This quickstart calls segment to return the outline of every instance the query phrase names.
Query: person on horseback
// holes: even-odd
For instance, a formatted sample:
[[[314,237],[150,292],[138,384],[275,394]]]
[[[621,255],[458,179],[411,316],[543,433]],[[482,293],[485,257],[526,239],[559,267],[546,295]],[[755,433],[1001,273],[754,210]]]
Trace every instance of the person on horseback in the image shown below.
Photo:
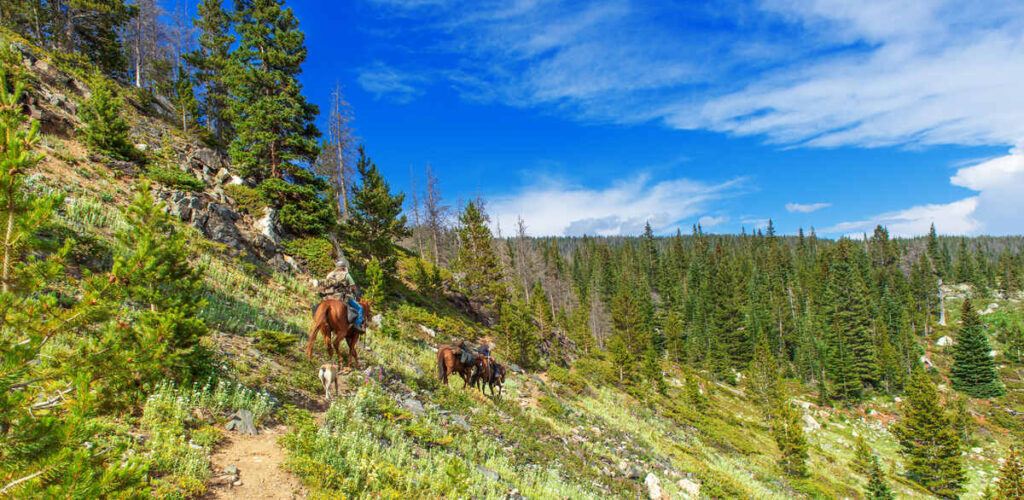
[[[491,366],[493,370],[497,366],[493,362],[492,353],[493,347],[494,349],[494,344],[489,337],[483,337],[481,340],[481,345],[476,349],[477,353],[485,357],[485,358]]]
[[[355,282],[348,269],[348,263],[343,259],[336,261],[336,267],[325,278],[322,284],[320,295],[321,293],[322,300],[332,299],[345,301],[350,309],[356,313],[356,319],[352,326],[361,331],[364,331],[363,318],[363,310],[358,300],[360,294]]]

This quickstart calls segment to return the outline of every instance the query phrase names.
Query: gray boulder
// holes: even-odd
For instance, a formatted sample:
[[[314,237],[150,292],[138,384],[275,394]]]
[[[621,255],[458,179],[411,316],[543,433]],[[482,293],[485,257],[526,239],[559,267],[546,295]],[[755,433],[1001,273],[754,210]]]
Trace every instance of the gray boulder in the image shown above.
[[[476,467],[478,471],[484,477],[489,480],[494,481],[498,481],[501,479],[499,474],[495,471],[482,465],[477,465]]]
[[[280,245],[281,239],[277,211],[270,207],[265,207],[263,217],[256,221],[253,226],[259,233],[265,237],[275,245]]]
[[[470,431],[470,426],[466,419],[461,415],[452,415],[450,418],[450,422],[455,425],[466,431]]]
[[[236,248],[240,247],[241,236],[234,223],[241,217],[227,206],[215,203],[210,203],[206,212],[199,218],[194,219],[195,225],[200,228],[207,237],[217,242]]]
[[[252,412],[246,409],[241,409],[229,417],[229,420],[225,427],[226,429],[245,434],[253,435],[257,435],[258,431],[254,422],[254,416]]]
[[[407,409],[412,413],[418,415],[425,415],[425,409],[422,403],[415,399],[410,397],[403,400],[403,406]]]

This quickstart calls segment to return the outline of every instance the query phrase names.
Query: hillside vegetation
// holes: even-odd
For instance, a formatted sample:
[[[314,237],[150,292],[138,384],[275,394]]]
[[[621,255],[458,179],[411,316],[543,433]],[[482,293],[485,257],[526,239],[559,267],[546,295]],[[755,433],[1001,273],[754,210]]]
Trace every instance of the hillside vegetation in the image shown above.
[[[239,435],[224,426],[246,409],[259,429],[282,428],[283,469],[302,483],[302,490],[264,493],[328,498],[1013,498],[1024,471],[1012,447],[1024,434],[1022,238],[893,238],[881,227],[861,240],[776,235],[771,225],[762,233],[727,236],[705,234],[700,227],[669,237],[563,238],[493,237],[482,199],[468,202],[451,218],[429,170],[425,193],[396,194],[363,148],[354,146],[346,117],[331,112],[332,129],[322,144],[297,79],[305,53],[296,19],[278,2],[242,2],[229,14],[215,1],[202,2],[199,45],[186,54],[159,54],[170,67],[125,64],[134,49],[116,34],[145,13],[116,0],[95,8],[69,41],[34,32],[21,11],[4,18],[0,107],[0,221],[4,235],[0,314],[0,498],[228,497],[237,475],[212,464],[211,457]],[[303,353],[318,281],[344,255],[379,315],[357,347],[363,364],[341,374],[339,397],[326,400],[315,374],[325,354],[318,339],[313,361]],[[438,382],[436,344],[485,337],[496,341],[495,356],[513,370],[500,397]],[[274,107],[266,101],[268,87],[288,90]],[[263,56],[279,64],[266,76]]]

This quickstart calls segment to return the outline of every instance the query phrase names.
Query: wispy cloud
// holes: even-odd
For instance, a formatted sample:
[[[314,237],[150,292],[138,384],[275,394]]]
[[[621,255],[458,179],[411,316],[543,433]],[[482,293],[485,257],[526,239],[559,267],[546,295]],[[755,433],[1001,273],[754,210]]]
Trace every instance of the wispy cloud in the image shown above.
[[[847,233],[853,231],[870,231],[876,225],[887,226],[892,233],[905,236],[925,234],[933,222],[939,232],[946,234],[1020,234],[1022,230],[1020,214],[1024,213],[1024,152],[1015,147],[1006,155],[961,168],[950,179],[951,184],[973,190],[978,194],[951,203],[921,205],[902,210],[880,214],[861,221],[844,222],[827,229],[825,233]]]
[[[366,91],[374,94],[376,98],[387,98],[399,103],[409,102],[423,93],[421,87],[427,80],[424,76],[401,71],[379,61],[358,69],[357,83]]]
[[[769,223],[769,218],[759,218],[747,217],[741,219],[741,223],[744,227],[748,227],[754,229],[766,229]]]
[[[710,215],[699,217],[698,222],[703,228],[709,228],[723,224],[729,221],[729,217],[725,215],[714,216]]]
[[[671,232],[685,220],[701,214],[712,201],[739,194],[747,179],[739,178],[717,184],[708,184],[687,179],[676,179],[653,182],[644,175],[633,180],[620,182],[600,188],[590,188],[556,180],[548,180],[509,195],[492,197],[488,206],[494,224],[504,228],[515,227],[516,218],[523,217],[530,235],[635,235],[643,231],[645,224],[649,222],[657,233]]]
[[[787,203],[784,208],[789,212],[794,213],[809,213],[817,211],[824,208],[830,207],[832,203],[813,203],[809,204],[791,203]]]
[[[757,135],[780,144],[809,146],[939,144],[1014,144],[1024,137],[1024,99],[1019,98],[1019,82],[1024,81],[1024,3],[982,0],[966,4],[951,0],[919,1],[773,0],[730,2],[726,5],[678,5],[640,0],[603,0],[584,6],[529,0],[510,2],[428,2],[379,1],[393,8],[403,4],[423,18],[441,41],[430,50],[448,51],[455,56],[450,68],[440,68],[465,95],[474,99],[498,100],[510,105],[551,107],[578,119],[623,122],[659,120],[674,128],[715,130],[740,135]]]
[[[711,130],[739,136],[753,136],[788,147],[975,145],[1024,145],[1024,106],[1020,82],[1024,81],[1024,2],[916,0],[760,0],[702,4],[679,4],[641,0],[602,0],[583,6],[538,0],[418,2],[369,0],[387,4],[386,9],[415,14],[437,42],[428,50],[450,55],[445,67],[432,68],[434,78],[445,79],[466,98],[552,111],[577,120],[620,123],[659,122],[673,128]],[[826,231],[845,234],[886,224],[894,234],[920,234],[934,221],[940,231],[1001,234],[1022,231],[1016,215],[1024,212],[1024,154],[1015,149],[1010,154],[960,169],[950,182],[978,193],[954,202],[925,204],[834,225]],[[654,218],[661,209],[641,203],[617,201],[630,212],[596,211],[591,204],[603,201],[602,194],[631,193],[624,198],[645,199],[648,185],[594,191],[570,187],[532,187],[503,203],[508,214],[523,213],[539,233],[596,232],[631,232],[644,218]],[[370,71],[366,87],[384,96],[390,87],[407,100],[416,95],[417,83],[387,71]],[[689,218],[711,207],[676,200],[680,206],[658,220]],[[519,207],[514,200],[535,200],[558,216]],[[808,213],[828,205],[788,203],[789,212]],[[700,189],[688,191],[700,198]]]

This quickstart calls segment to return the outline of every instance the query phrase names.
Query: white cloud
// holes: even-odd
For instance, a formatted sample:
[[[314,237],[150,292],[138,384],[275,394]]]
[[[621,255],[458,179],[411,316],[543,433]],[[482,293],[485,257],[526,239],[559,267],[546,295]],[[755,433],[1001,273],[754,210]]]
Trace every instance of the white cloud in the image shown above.
[[[839,223],[822,231],[827,234],[837,234],[871,232],[878,225],[886,227],[893,236],[913,236],[927,233],[932,222],[943,234],[971,234],[979,227],[978,222],[971,217],[977,205],[977,197],[970,197],[951,203],[921,205],[902,210],[880,214],[864,220]]]
[[[640,0],[602,0],[583,6],[538,0],[485,2],[455,0],[410,8],[439,42],[422,50],[452,55],[448,67],[433,68],[432,78],[445,78],[466,98],[555,111],[578,120],[624,123],[659,121],[672,128],[709,130],[743,136],[755,136],[784,146],[831,147],[925,146],[941,144],[1010,146],[1024,144],[1024,97],[1024,2],[931,0],[762,0],[686,5]],[[921,234],[934,221],[941,233],[1021,233],[1017,215],[1024,212],[1024,154],[1015,149],[1009,155],[960,169],[950,182],[978,193],[951,203],[924,204],[832,226],[833,234],[871,230],[875,224],[887,225],[893,234]],[[631,232],[645,218],[678,219],[702,212],[687,202],[668,212],[637,202],[650,187],[618,186],[596,191],[563,186],[526,188],[517,198],[538,202],[558,215],[516,206],[512,199],[505,200],[507,213],[522,213],[544,235],[576,231]],[[416,95],[416,85],[404,78],[379,78],[369,81],[374,88],[394,87],[408,100]],[[629,208],[627,212],[600,210],[591,205],[617,193],[632,201],[617,200],[614,205]],[[806,213],[819,204],[792,204],[786,210]],[[398,0],[375,0],[401,10]]]
[[[977,194],[952,203],[920,205],[903,210],[881,214],[861,221],[841,223],[825,230],[826,233],[845,233],[853,231],[870,231],[877,225],[887,226],[891,233],[903,236],[921,235],[927,232],[933,222],[941,234],[1020,234],[1024,229],[1021,218],[1024,213],[1024,152],[1015,147],[1006,155],[961,168],[950,179],[951,184],[974,190]]]
[[[423,92],[420,86],[426,82],[425,78],[419,75],[404,72],[379,61],[358,69],[358,75],[356,79],[360,86],[366,91],[374,94],[377,99],[385,97],[400,103],[405,103],[411,101]]]
[[[747,218],[742,218],[740,222],[742,223],[744,227],[748,227],[754,230],[762,229],[766,229],[770,220],[766,218]]]
[[[952,184],[970,189],[978,192],[976,206],[971,216],[980,222],[976,232],[987,234],[1021,234],[1024,230],[1024,222],[1021,217],[1024,212],[1024,151],[1015,147],[1008,155],[985,161],[976,165],[959,169],[951,179]]]
[[[986,0],[972,2],[903,0],[767,0],[711,5],[677,5],[639,0],[604,0],[580,6],[535,0],[430,3],[375,0],[392,8],[405,3],[441,41],[426,50],[451,53],[456,62],[438,70],[470,99],[498,100],[511,105],[552,107],[579,119],[628,123],[658,119],[675,128],[700,128],[742,135],[758,135],[776,143],[830,147],[842,145],[872,146],[918,144],[1014,144],[1024,138],[1024,99],[1019,98],[1024,72],[1024,3]]]
[[[729,217],[725,215],[715,216],[707,215],[699,218],[698,221],[702,228],[708,228],[716,226],[725,223],[729,221]]]
[[[788,212],[805,213],[810,213],[825,208],[830,207],[832,203],[813,203],[809,204],[791,203],[786,203],[785,208]]]
[[[745,179],[740,178],[717,184],[707,184],[686,179],[679,179],[651,182],[645,175],[632,180],[619,182],[603,188],[588,188],[559,181],[550,180],[510,195],[491,197],[488,206],[494,227],[510,228],[515,226],[517,217],[523,217],[530,235],[634,235],[642,232],[645,224],[649,222],[656,233],[672,232],[683,220],[703,212],[711,201],[738,194]]]

